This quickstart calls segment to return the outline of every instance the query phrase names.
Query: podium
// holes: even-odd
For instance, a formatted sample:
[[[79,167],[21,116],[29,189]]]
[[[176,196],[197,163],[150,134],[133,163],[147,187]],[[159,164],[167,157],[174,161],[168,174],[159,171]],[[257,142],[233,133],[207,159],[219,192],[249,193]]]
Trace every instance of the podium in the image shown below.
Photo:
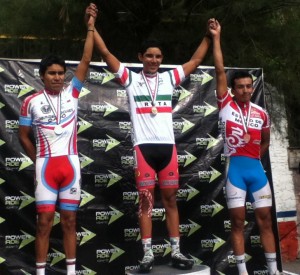
[[[184,275],[210,275],[210,268],[207,266],[203,265],[193,266],[193,268],[189,270],[185,270],[177,269],[173,267],[170,265],[157,265],[152,267],[154,268],[150,271],[151,272],[145,274],[153,275]],[[125,274],[128,275],[146,275],[144,274],[146,273],[141,273],[137,270],[135,271],[130,271]]]

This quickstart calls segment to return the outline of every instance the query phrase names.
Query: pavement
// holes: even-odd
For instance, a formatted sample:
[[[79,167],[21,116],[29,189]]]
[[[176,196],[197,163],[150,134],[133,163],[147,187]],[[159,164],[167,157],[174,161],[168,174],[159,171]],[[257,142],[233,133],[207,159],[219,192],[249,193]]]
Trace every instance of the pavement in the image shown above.
[[[300,258],[298,258],[294,261],[290,262],[282,262],[283,272],[283,274],[294,275],[300,275]]]

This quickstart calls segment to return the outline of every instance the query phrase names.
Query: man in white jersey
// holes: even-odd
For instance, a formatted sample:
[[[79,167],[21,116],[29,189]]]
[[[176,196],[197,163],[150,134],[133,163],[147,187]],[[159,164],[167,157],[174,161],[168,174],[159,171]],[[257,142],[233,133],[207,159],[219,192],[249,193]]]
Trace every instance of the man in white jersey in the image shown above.
[[[263,248],[270,275],[280,274],[277,269],[275,240],[272,228],[272,219],[271,215],[272,197],[271,189],[260,160],[264,153],[268,150],[270,138],[270,127],[268,114],[264,109],[250,101],[253,91],[253,80],[251,75],[246,71],[237,71],[233,76],[231,80],[231,91],[233,96],[228,92],[226,74],[224,69],[220,38],[221,32],[221,27],[218,21],[214,19],[209,19],[209,30],[212,37],[213,45],[213,53],[215,65],[217,85],[216,90],[219,110],[220,124],[224,141],[224,152],[227,157],[229,162],[228,166],[226,188],[226,196],[231,222],[231,237],[233,249],[237,264],[238,270],[240,275],[248,275],[245,260],[244,234],[245,214],[245,202],[247,193],[253,206]]]
[[[184,269],[191,269],[194,261],[185,257],[180,251],[179,217],[176,199],[179,178],[176,147],[172,125],[172,96],[173,90],[177,86],[199,66],[205,56],[210,44],[210,38],[205,36],[190,60],[181,66],[163,73],[157,72],[163,60],[162,46],[155,40],[144,41],[138,53],[138,59],[143,65],[143,69],[137,74],[124,66],[107,48],[105,42],[96,30],[94,31],[95,44],[103,59],[119,81],[126,89],[129,98],[132,127],[132,140],[134,148],[136,185],[139,193],[139,220],[144,257],[140,263],[140,272],[149,272],[152,268],[154,261],[154,257],[152,249],[152,220],[151,216],[154,200],[154,192],[156,175],[161,192],[161,199],[166,212],[166,221],[172,249],[171,257],[173,266]]]
[[[95,19],[97,15],[97,8],[94,4],[90,4],[85,11],[85,21],[87,28],[87,34],[82,57],[76,69],[74,77],[68,86],[64,86],[66,69],[65,61],[54,55],[50,55],[41,60],[39,73],[45,89],[26,98],[22,104],[20,112],[19,125],[19,139],[26,153],[35,164],[35,193],[37,213],[37,221],[35,249],[36,255],[36,274],[41,275],[45,274],[47,255],[49,247],[49,237],[53,224],[56,202],[59,201],[60,218],[63,234],[63,243],[66,257],[67,275],[75,275],[76,253],[76,213],[80,200],[80,165],[77,150],[77,111],[78,99],[92,56],[94,41],[93,35]],[[35,139],[35,144],[30,140],[33,132]]]

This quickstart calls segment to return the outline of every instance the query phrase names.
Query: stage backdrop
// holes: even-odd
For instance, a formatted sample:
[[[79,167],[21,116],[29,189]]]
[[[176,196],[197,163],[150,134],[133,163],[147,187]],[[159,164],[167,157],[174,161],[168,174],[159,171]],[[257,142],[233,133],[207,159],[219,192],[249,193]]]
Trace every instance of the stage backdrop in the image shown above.
[[[131,128],[126,91],[119,85],[103,63],[92,63],[79,102],[78,125],[78,145],[82,174],[82,188],[80,208],[78,212],[77,235],[78,246],[77,259],[77,274],[121,275],[138,268],[138,262],[142,257],[142,251],[139,228],[137,217],[138,197],[134,181],[132,146],[130,135]],[[196,263],[210,266],[213,274],[237,274],[236,264],[232,252],[230,241],[231,226],[224,197],[224,166],[223,143],[218,127],[218,113],[215,95],[215,74],[214,67],[202,67],[198,68],[185,82],[174,90],[173,96],[174,120],[173,124],[178,152],[178,160],[180,172],[180,188],[177,197],[180,214],[181,251],[191,256]],[[39,60],[2,60],[0,62],[0,235],[0,274],[34,274],[35,259],[34,254],[35,229],[34,166],[18,142],[18,120],[20,106],[25,97],[43,88],[38,72]],[[249,274],[268,274],[251,203],[246,202],[247,220],[245,225],[246,257]],[[171,250],[165,224],[165,211],[159,201],[159,192],[157,192],[155,206],[153,210],[153,248],[157,264],[169,264]],[[56,212],[47,261],[48,274],[63,274],[65,267],[65,257],[62,245],[62,237],[58,211]],[[264,107],[263,72],[261,68],[248,69],[253,76],[255,89],[252,101]],[[68,62],[67,82],[71,79],[77,62]],[[272,185],[269,156],[262,161]],[[276,239],[278,244],[275,210],[275,205],[273,209]],[[138,64],[128,64],[133,70],[141,70]],[[227,68],[228,77],[238,68]],[[173,68],[175,66],[164,66],[162,70]]]

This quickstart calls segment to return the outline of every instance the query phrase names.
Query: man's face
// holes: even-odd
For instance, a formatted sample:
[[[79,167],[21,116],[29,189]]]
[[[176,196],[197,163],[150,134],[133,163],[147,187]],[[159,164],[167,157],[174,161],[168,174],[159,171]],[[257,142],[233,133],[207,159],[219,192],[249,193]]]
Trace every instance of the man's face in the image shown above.
[[[163,58],[163,56],[160,49],[155,47],[150,47],[152,48],[148,48],[146,52],[143,55],[141,54],[138,55],[140,62],[144,63],[143,64],[143,70],[145,73],[149,73],[153,74],[157,72],[162,62]]]
[[[235,82],[234,88],[232,88],[232,92],[236,99],[241,102],[249,102],[251,98],[254,89],[253,86],[253,82],[251,78],[247,77],[245,78],[241,78],[237,79],[233,82]]]
[[[56,64],[52,64],[54,65],[49,66],[46,71],[44,75],[41,76],[41,80],[42,79],[44,83],[45,89],[50,91],[53,92],[58,93],[62,90],[64,86],[65,75],[64,68],[60,65]]]

